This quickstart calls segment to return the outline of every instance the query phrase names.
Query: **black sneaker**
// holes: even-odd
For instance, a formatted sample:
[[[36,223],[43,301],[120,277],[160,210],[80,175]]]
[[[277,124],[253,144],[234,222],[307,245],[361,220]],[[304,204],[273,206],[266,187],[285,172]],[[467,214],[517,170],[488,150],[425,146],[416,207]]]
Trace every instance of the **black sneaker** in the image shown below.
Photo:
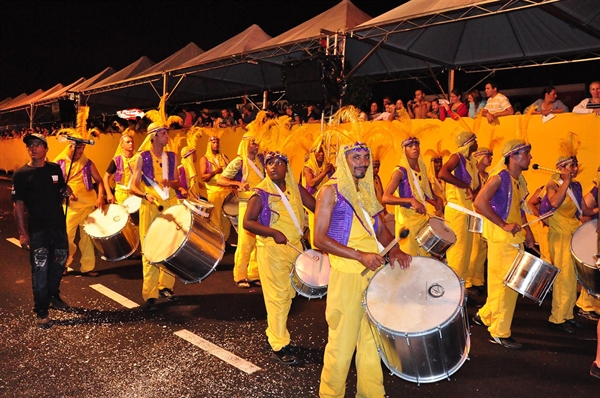
[[[550,322],[549,323],[550,327],[554,328],[562,332],[569,334],[574,334],[576,330],[574,326],[567,322],[562,322],[564,323],[557,324]]]
[[[583,318],[589,320],[594,321],[598,321],[600,318],[600,314],[597,313],[593,311],[585,311],[582,309],[581,308],[578,312],[578,315]]]
[[[282,349],[278,351],[272,351],[274,355],[280,362],[282,364],[290,366],[302,366],[302,360],[297,357],[294,353],[294,349],[289,345],[282,347]]]
[[[179,297],[174,295],[174,293],[171,289],[165,288],[160,290],[159,291],[159,295],[163,298],[167,299],[169,301],[178,301],[179,299]]]
[[[511,337],[507,338],[503,338],[490,336],[490,340],[489,340],[491,343],[500,345],[505,348],[512,349],[520,349],[522,348],[522,344],[518,342]]]
[[[575,328],[577,329],[581,329],[585,327],[583,326],[585,325],[581,324],[574,319],[568,319],[570,320],[566,320],[565,323],[569,324]]]
[[[146,301],[145,308],[146,310],[151,312],[156,311],[158,310],[157,303],[156,305],[157,299],[155,298],[151,298],[147,300]]]
[[[62,300],[60,296],[56,295],[57,296],[52,297],[50,301],[51,307],[52,308],[63,311],[67,311],[71,308],[66,302]]]
[[[36,323],[39,327],[43,329],[47,329],[51,327],[52,323],[48,315],[39,315],[39,313],[36,317]]]
[[[479,326],[486,326],[483,322],[479,314],[477,312],[472,318],[472,323]]]
[[[594,361],[591,366],[590,373],[591,376],[598,378],[600,378],[600,368]]]

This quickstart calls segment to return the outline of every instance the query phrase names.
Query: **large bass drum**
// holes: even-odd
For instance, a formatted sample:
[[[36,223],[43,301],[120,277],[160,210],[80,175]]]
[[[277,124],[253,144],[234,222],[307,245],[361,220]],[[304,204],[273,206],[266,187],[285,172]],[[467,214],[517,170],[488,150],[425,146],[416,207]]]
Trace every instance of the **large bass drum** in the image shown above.
[[[600,299],[600,269],[596,264],[597,244],[598,240],[597,227],[597,220],[591,220],[580,226],[574,234],[571,241],[571,253],[575,261],[578,279],[582,286],[587,290],[590,295]]]
[[[419,383],[431,383],[447,378],[458,370],[467,359],[470,348],[470,336],[465,305],[465,297],[463,283],[452,269],[434,258],[415,256],[412,261],[410,268],[406,270],[386,265],[375,273],[363,295],[363,303],[378,349],[383,361],[392,373],[408,381]]]
[[[117,204],[109,204],[104,209],[99,208],[90,213],[83,226],[85,234],[89,235],[94,245],[101,254],[102,259],[109,261],[117,261],[125,259],[133,254],[137,249],[139,245],[139,237],[137,229],[130,220],[130,216],[126,208]]]
[[[143,244],[143,254],[151,264],[163,264],[168,272],[178,277],[185,283],[194,283],[199,282],[213,272],[223,256],[225,247],[224,234],[205,218],[182,204],[178,204],[167,209],[157,216],[150,226]]]

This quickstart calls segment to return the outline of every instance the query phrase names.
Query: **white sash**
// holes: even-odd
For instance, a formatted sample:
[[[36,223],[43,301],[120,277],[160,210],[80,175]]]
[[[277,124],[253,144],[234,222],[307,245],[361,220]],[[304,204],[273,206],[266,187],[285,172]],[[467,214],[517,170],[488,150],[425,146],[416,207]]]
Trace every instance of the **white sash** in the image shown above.
[[[368,213],[363,207],[360,207],[366,219],[367,223],[368,226],[372,235],[375,239],[378,247],[379,253],[383,251],[384,247],[383,246],[377,239],[373,226],[370,221],[372,218]]]
[[[166,151],[163,150],[162,155],[162,174],[163,180],[168,180],[169,172],[169,168],[167,155]],[[165,200],[168,199],[169,193],[169,188],[167,187],[163,187],[162,190],[164,194],[160,196]]]
[[[261,180],[264,179],[264,175],[262,173],[258,168],[252,159],[246,158],[247,162],[252,168],[260,178]]]
[[[576,199],[574,193],[570,187],[567,190],[567,194],[571,199],[577,208],[580,215],[583,215],[583,212],[580,205]],[[559,178],[558,182],[560,186],[564,182],[563,180]]]
[[[408,171],[413,181],[413,185],[414,185],[417,192],[418,197],[416,199],[424,205],[426,204],[423,192],[419,184],[419,182],[416,176],[416,172],[409,167]]]
[[[291,217],[297,229],[300,236],[303,236],[303,232],[301,228],[298,220],[293,210],[289,201],[285,195],[277,185],[277,184],[273,183],[273,184],[276,188],[281,198],[283,203]]]

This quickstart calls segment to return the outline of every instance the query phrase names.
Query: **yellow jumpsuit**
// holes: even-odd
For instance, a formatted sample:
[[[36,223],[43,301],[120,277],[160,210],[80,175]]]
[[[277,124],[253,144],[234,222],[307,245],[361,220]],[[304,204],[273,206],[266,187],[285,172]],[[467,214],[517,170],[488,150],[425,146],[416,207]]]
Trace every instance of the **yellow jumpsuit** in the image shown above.
[[[270,345],[275,352],[290,343],[290,335],[287,329],[287,320],[292,301],[296,293],[291,284],[290,275],[293,265],[298,256],[298,252],[287,245],[276,244],[272,237],[264,237],[256,235],[256,252],[259,272],[261,277],[262,288],[267,314],[267,327],[266,334]],[[300,235],[293,221],[281,199],[277,199],[271,202],[271,209],[279,213],[279,217],[270,227],[281,231],[287,238],[290,244],[301,250]],[[293,196],[289,195],[287,197],[293,210],[298,208]],[[301,215],[295,214],[299,221]]]
[[[507,338],[511,337],[511,325],[518,296],[517,292],[504,285],[503,281],[519,251],[523,249],[523,244],[525,237],[523,230],[514,236],[485,218],[484,223],[484,237],[488,242],[488,297],[486,303],[478,312],[483,323],[488,326],[488,330],[492,337]],[[512,199],[506,223],[522,223],[520,204],[523,199],[518,188],[518,181],[511,177],[512,187]]]
[[[551,323],[560,324],[568,320],[574,319],[573,310],[577,297],[577,284],[575,263],[570,252],[570,243],[573,235],[581,223],[575,215],[577,209],[575,204],[567,194],[564,201],[555,211],[553,216],[547,219],[550,228],[548,232],[548,243],[553,265],[560,269],[552,287],[552,308],[549,320]]]
[[[246,280],[259,280],[259,273],[256,255],[256,236],[243,228],[243,221],[247,208],[248,200],[252,194],[252,190],[244,192],[240,191],[239,196],[238,233],[238,242],[234,258],[234,265],[233,274],[235,282]],[[242,167],[242,159],[238,157],[229,164],[223,174],[224,177],[232,179]],[[247,182],[251,190],[257,186],[262,180],[249,164],[248,171]],[[264,174],[264,169],[258,157],[257,156],[253,164]]]
[[[145,301],[151,298],[158,298],[160,290],[167,288],[172,290],[175,283],[175,277],[163,270],[162,266],[150,264],[146,258],[142,255],[143,271],[143,277],[142,296]],[[146,235],[153,220],[159,215],[158,206],[149,202],[146,200],[142,200],[139,213],[139,231],[142,248],[144,247]],[[145,193],[151,194],[157,199],[158,203],[166,209],[178,203],[175,190],[169,187],[169,196],[168,200],[163,200],[152,187],[148,186],[142,182],[139,188]],[[161,158],[156,157],[152,151],[148,151],[152,154],[154,173],[155,176],[162,176]],[[161,242],[149,242],[149,244],[161,244]],[[162,188],[160,182],[156,181],[158,185]]]
[[[467,273],[465,279],[465,288],[476,286],[480,287],[484,285],[485,281],[485,263],[487,256],[487,242],[480,233],[471,233],[473,239],[470,258]],[[483,180],[482,184],[486,182]]]
[[[362,303],[362,296],[370,280],[360,275],[365,267],[357,261],[339,257],[329,254],[331,269],[327,295],[326,318],[328,325],[328,342],[325,349],[323,371],[322,369],[319,393],[320,397],[344,397],[346,380],[353,355],[356,349],[357,388],[357,397],[384,397],[383,374],[380,357]],[[370,236],[354,214],[349,239],[347,246],[366,252],[379,252],[375,237]],[[369,272],[368,277],[374,274]]]
[[[125,156],[121,155],[123,162],[123,172],[122,179],[120,183],[115,183],[115,190],[114,195],[116,200],[118,204],[122,204],[130,195],[129,189],[130,183],[131,178],[133,173],[132,170],[135,165],[136,157],[126,158]],[[109,187],[105,187],[106,189],[110,189]]]
[[[406,208],[396,204],[395,209],[395,222],[396,230],[394,235],[398,236],[400,227],[407,228],[409,231],[409,235],[407,239],[402,239],[400,242],[400,247],[402,251],[413,256],[431,256],[426,250],[421,247],[415,237],[418,232],[428,223],[428,216],[425,214],[420,214],[411,208]],[[424,184],[429,182],[428,181],[425,169],[417,172],[409,168],[407,172],[411,173],[411,172],[415,173],[421,187],[421,191],[424,192]],[[396,167],[394,171],[399,170]]]
[[[223,213],[223,204],[228,195],[233,191],[230,188],[219,186],[216,182],[220,174],[218,174],[205,183],[207,192],[207,198],[214,206],[213,210],[212,210],[210,219],[215,226],[223,232],[226,242],[229,237],[231,224],[228,218]],[[212,167],[216,167],[214,164]],[[239,222],[239,216],[238,218],[238,224]]]
[[[97,200],[97,194],[93,189],[89,191],[84,186],[82,168],[88,160],[86,157],[73,163],[68,183],[78,200],[75,201],[71,200],[67,209],[66,221],[69,244],[69,254],[66,264],[66,268],[70,267],[73,261],[77,248],[76,244],[74,243],[77,231],[79,228],[79,249],[81,250],[80,271],[82,273],[91,272],[95,267],[95,257],[94,246],[90,237],[84,232],[83,227],[90,213],[94,211]],[[69,170],[70,161],[67,157],[65,160],[65,172]]]
[[[447,262],[449,267],[453,269],[461,279],[466,279],[472,253],[473,233],[468,231],[468,215],[460,211],[447,207],[445,210],[445,217],[448,225],[456,235],[456,242],[450,247],[446,253]],[[466,198],[466,189],[459,188],[452,184],[446,183],[446,195],[447,201],[463,207],[469,210],[473,210],[473,201]],[[471,189],[476,190],[479,185],[478,171],[472,167],[471,162],[467,162],[467,169],[472,178]]]

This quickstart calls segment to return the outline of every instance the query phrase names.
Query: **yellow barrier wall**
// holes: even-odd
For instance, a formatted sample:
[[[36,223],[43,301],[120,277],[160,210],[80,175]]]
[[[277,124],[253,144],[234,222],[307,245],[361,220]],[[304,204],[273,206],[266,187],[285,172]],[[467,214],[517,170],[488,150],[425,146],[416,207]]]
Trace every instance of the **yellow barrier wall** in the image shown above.
[[[569,113],[558,115],[548,123],[543,123],[540,115],[534,115],[529,118],[527,133],[532,146],[533,162],[552,169],[559,154],[559,142],[570,132],[576,133],[581,143],[578,156],[581,170],[578,180],[582,183],[585,192],[589,191],[597,169],[600,164],[600,117],[593,115],[579,115]],[[452,120],[441,121],[428,119],[410,121],[412,131],[426,130],[421,139],[422,155],[428,148],[435,148],[438,141],[442,138],[442,147],[453,153],[457,148],[454,139],[457,134],[465,129],[465,124]],[[500,117],[500,124],[496,126],[489,125],[485,119],[481,122],[477,131],[479,146],[488,146],[492,133],[503,142],[494,149],[494,163],[499,160],[502,143],[514,138],[521,116]],[[94,161],[102,175],[105,171],[118,145],[120,134],[106,134],[96,140],[96,145],[86,147],[86,155]],[[28,161],[26,147],[20,139],[0,140],[0,168],[6,170],[16,170]],[[237,147],[245,130],[239,129],[226,129],[221,139],[221,146],[224,153],[232,160],[236,155]],[[366,134],[382,127],[393,132],[398,132],[395,138],[396,147],[400,149],[401,131],[407,129],[397,121],[391,122],[380,121],[376,122],[362,122],[361,127]],[[383,183],[387,184],[394,166],[398,163],[399,154],[390,150],[383,159],[380,173]],[[524,173],[531,192],[548,181],[550,173],[543,171],[535,171],[530,169]],[[50,150],[48,156],[51,161],[68,144],[58,142],[55,137],[48,137]],[[299,153],[291,159],[294,173],[297,178],[302,170],[304,154]],[[301,128],[303,132],[318,132],[321,124],[307,124],[303,126],[294,126],[292,134]],[[199,141],[197,146],[198,158],[205,152],[208,137],[204,135]],[[146,134],[136,134],[135,141],[136,148],[142,141]],[[473,119],[462,119],[471,129],[474,125]],[[429,165],[429,158],[425,156],[425,161]],[[175,137],[176,131],[171,133],[171,137]]]

